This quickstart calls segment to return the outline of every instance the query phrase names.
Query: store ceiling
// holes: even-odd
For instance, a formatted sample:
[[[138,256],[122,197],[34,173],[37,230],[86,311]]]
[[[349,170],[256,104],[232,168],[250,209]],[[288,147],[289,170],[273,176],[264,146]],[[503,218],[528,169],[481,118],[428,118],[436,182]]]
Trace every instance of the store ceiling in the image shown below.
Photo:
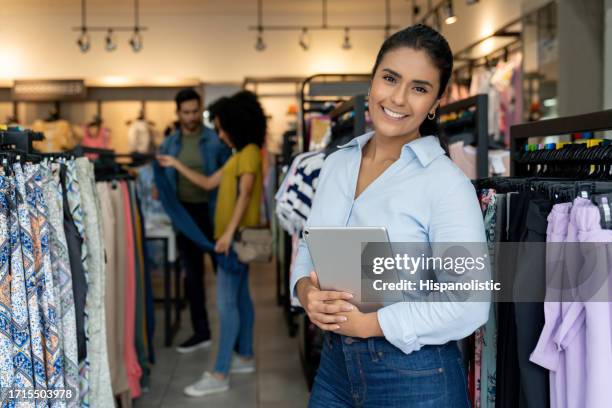
[[[258,0],[140,0],[140,6],[143,14],[154,13],[196,13],[219,14],[256,14]],[[23,10],[59,12],[71,12],[80,10],[81,0],[2,0],[2,6],[3,10]],[[263,0],[264,13],[279,14],[316,14],[321,12],[321,0]],[[373,13],[384,15],[384,8],[385,0],[327,0],[330,20],[350,9],[350,13]],[[87,0],[88,14],[99,12],[116,12],[124,10],[128,12],[133,10],[133,0]],[[410,15],[411,0],[391,0],[392,14],[400,13],[403,17]]]

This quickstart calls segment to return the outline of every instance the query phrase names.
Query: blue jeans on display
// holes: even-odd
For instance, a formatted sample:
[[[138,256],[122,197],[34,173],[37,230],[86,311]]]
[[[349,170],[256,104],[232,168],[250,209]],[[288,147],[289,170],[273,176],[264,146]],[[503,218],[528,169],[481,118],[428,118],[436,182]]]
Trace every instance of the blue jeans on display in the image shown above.
[[[254,308],[249,291],[248,272],[248,265],[239,262],[235,253],[232,250],[228,256],[222,255],[217,256],[218,266],[216,280],[216,300],[220,322],[220,332],[219,347],[215,367],[215,372],[228,374],[231,366],[232,355],[237,339],[239,353],[241,357],[249,358],[253,356],[253,342]]]
[[[467,408],[471,406],[467,390],[466,375],[456,341],[438,346],[424,346],[421,350],[406,354],[381,337],[362,339],[342,336],[327,332],[325,336],[320,365],[314,383],[309,403],[309,408],[381,407],[388,408]]]

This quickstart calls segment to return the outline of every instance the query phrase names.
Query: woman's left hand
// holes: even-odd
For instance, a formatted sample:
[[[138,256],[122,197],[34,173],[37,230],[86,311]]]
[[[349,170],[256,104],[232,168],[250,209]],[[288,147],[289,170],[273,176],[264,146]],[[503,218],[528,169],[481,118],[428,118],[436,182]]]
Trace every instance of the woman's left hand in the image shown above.
[[[346,336],[355,337],[365,337],[363,330],[364,320],[365,314],[359,311],[358,307],[354,307],[352,311],[348,312],[342,312],[337,314],[347,317],[347,321],[345,322],[337,323],[340,328],[333,331],[335,333]],[[340,305],[344,303],[349,304],[349,303],[343,300],[335,300],[332,304],[336,305]]]
[[[229,250],[231,246],[233,235],[233,234],[224,233],[217,241],[215,245],[215,252],[219,253],[223,253],[227,255],[229,254]]]
[[[177,159],[175,157],[168,155],[157,155],[156,157],[159,163],[162,167],[172,167],[176,168],[178,163],[179,163]]]
[[[345,322],[336,323],[340,328],[332,331],[332,332],[342,335],[351,337],[364,338],[384,336],[378,321],[377,313],[362,313],[356,306],[352,311],[337,313],[348,318]],[[335,300],[332,304],[348,303],[348,302],[341,300]]]

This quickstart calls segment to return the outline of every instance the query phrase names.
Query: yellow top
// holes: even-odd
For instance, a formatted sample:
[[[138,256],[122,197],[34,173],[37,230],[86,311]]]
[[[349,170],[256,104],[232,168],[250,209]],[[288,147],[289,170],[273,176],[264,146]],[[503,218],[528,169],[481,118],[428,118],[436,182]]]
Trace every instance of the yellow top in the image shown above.
[[[36,150],[47,153],[52,152],[58,152],[72,149],[76,146],[76,142],[72,128],[69,122],[65,120],[60,120],[52,122],[47,122],[40,120],[36,120],[32,126],[32,130],[38,132],[43,132],[45,137],[44,141],[38,141],[33,143],[33,146]]]
[[[258,226],[260,223],[260,209],[263,186],[263,179],[262,159],[260,149],[256,144],[249,144],[240,151],[232,156],[226,163],[222,169],[222,175],[217,197],[215,216],[215,226],[214,238],[217,239],[223,234],[231,220],[236,205],[238,194],[238,180],[241,175],[247,173],[251,173],[255,175],[255,179],[249,204],[239,224],[240,227],[247,226]]]

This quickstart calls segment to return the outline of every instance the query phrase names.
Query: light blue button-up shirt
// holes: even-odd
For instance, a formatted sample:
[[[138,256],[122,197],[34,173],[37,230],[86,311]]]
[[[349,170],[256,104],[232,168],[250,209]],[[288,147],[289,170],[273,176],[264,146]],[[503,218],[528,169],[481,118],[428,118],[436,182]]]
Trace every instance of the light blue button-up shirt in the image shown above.
[[[306,226],[385,226],[391,242],[486,242],[482,215],[474,188],[470,181],[456,165],[446,156],[435,136],[421,137],[403,146],[400,158],[396,161],[354,200],[355,192],[362,156],[362,149],[375,133],[371,132],[354,139],[326,158]],[[464,338],[486,322],[490,306],[489,302],[444,302],[408,301],[393,304],[377,310],[378,320],[386,339],[407,354],[418,350],[424,345],[434,345]],[[291,281],[292,294],[298,280],[308,276],[314,268],[307,246],[301,239]]]

